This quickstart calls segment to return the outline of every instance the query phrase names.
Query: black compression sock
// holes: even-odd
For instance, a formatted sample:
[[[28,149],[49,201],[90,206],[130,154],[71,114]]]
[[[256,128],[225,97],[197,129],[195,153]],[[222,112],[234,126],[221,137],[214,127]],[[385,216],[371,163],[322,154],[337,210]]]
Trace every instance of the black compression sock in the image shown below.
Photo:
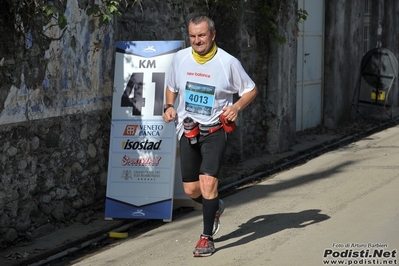
[[[216,198],[208,200],[208,199],[203,198],[203,223],[204,225],[203,234],[206,235],[212,236],[213,226],[215,215],[219,207],[219,199],[217,196]]]
[[[196,198],[193,198],[191,199],[200,204],[202,204],[202,203],[203,198],[201,194],[200,196]]]

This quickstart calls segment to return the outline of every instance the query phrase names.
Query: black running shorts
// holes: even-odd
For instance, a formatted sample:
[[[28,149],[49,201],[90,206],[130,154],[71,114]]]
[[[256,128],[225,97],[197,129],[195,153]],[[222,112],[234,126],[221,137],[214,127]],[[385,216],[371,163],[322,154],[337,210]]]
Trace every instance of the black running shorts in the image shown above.
[[[181,171],[183,182],[194,182],[199,180],[199,175],[207,175],[217,177],[222,163],[225,151],[227,138],[226,134],[223,129],[222,129],[206,136],[200,135],[197,144],[192,145],[188,143],[188,139],[183,135],[180,140],[180,149]]]

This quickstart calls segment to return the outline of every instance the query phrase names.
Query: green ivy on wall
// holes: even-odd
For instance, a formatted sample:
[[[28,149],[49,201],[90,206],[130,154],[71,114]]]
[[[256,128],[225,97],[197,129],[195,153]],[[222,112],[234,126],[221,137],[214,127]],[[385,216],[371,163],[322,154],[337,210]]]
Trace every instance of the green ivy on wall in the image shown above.
[[[297,6],[293,0],[292,5],[287,5],[283,3],[283,0],[260,0],[260,5],[259,10],[260,14],[263,18],[261,25],[262,31],[268,35],[272,39],[270,40],[276,41],[280,44],[286,44],[286,38],[279,33],[279,29],[278,24],[282,18],[288,18],[291,8],[295,8],[295,12],[297,17],[296,26],[298,26],[298,23],[303,23],[307,18],[308,14],[306,10],[301,9],[297,9]]]
[[[100,25],[104,25],[109,23],[112,19],[113,14],[114,15],[118,15],[119,16],[123,14],[120,11],[120,4],[122,0],[102,0],[103,4],[103,5],[94,4],[89,7],[86,12],[88,16],[92,15],[99,18]],[[141,6],[140,7],[142,10],[142,1],[144,0],[123,0],[126,6],[127,7],[135,5],[136,3]]]
[[[16,31],[24,34],[29,30],[41,33],[45,37],[52,40],[57,39],[61,39],[66,27],[68,23],[67,19],[64,14],[66,6],[66,1],[62,0],[55,0],[51,1],[45,0],[3,0],[2,4],[0,7],[0,21],[9,29],[18,29]],[[109,23],[114,15],[121,15],[120,8],[122,3],[126,5],[126,7],[136,4],[140,5],[140,8],[143,0],[101,0],[102,4],[95,4],[93,0],[89,0],[86,11],[87,15],[97,17],[101,26]],[[63,30],[61,35],[55,38],[51,38],[46,35],[46,29],[56,26]],[[48,26],[43,29],[44,26]]]

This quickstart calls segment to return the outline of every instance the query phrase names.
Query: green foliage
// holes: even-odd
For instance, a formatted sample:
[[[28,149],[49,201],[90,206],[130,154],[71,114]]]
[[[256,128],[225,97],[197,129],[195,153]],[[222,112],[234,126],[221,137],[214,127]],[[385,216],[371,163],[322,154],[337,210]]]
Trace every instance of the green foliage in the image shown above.
[[[65,9],[64,0],[55,0],[51,1],[43,0],[3,0],[2,4],[0,7],[0,20],[4,26],[3,31],[17,29],[16,34],[23,34],[30,30],[43,33],[43,25],[58,26],[63,30],[67,24],[67,20],[63,13]]]
[[[42,13],[48,20],[49,23],[51,19],[54,18],[57,20],[57,23],[60,28],[61,29],[65,28],[67,24],[67,19],[64,14],[60,13],[59,8],[51,4],[49,4],[47,3],[42,6]],[[40,16],[40,12],[36,12],[36,15]]]
[[[287,19],[292,8],[297,8],[296,4],[288,5],[284,4],[282,0],[261,0],[259,9],[261,14],[263,18],[261,25],[263,34],[269,36],[273,42],[274,41],[280,44],[286,44],[286,38],[279,33],[279,28],[278,24],[281,18],[286,17]],[[301,8],[295,11],[297,19],[296,22],[296,26],[298,29],[298,23],[302,23],[306,20],[308,16],[308,12]]]
[[[308,14],[306,10],[300,8],[298,11],[298,23],[304,23],[302,22],[306,21]]]
[[[279,27],[278,22],[283,18],[287,18],[291,8],[297,6],[292,4],[292,7],[283,4],[281,0],[261,0],[259,8],[260,13],[263,18],[261,26],[263,33],[268,34],[272,41],[275,41],[280,44],[286,44],[286,38],[279,33]],[[306,10],[301,9],[296,10],[297,20],[296,24],[303,23],[307,18],[308,14]]]
[[[272,40],[276,41],[280,44],[285,44],[286,40],[284,36],[280,35],[279,32],[278,23],[281,16],[282,10],[282,0],[274,1],[261,0],[259,9],[260,13],[263,18],[261,25],[262,31],[263,33],[267,33]]]
[[[112,17],[112,15],[121,15],[121,13],[119,10],[119,5],[120,5],[119,1],[113,0],[104,0],[101,2],[105,3],[102,5],[94,4],[87,9],[86,13],[90,16],[92,15],[98,17],[101,25],[107,24],[111,21]]]
[[[91,16],[92,15],[99,18],[100,25],[104,25],[110,23],[112,19],[112,16],[117,15],[119,16],[123,14],[120,11],[120,4],[122,1],[124,2],[126,6],[133,5],[137,3],[141,6],[142,0],[102,0],[103,4],[103,5],[94,4],[89,7],[86,11],[87,15]]]
[[[46,25],[57,26],[61,29],[64,29],[68,23],[67,19],[64,14],[66,4],[66,0],[54,0],[50,1],[46,0],[3,0],[2,4],[0,7],[0,20],[4,22],[9,22],[8,26],[10,29],[16,26],[20,30],[36,28],[38,30]],[[114,15],[121,15],[121,3],[125,3],[126,6],[133,5],[137,3],[140,5],[143,0],[101,0],[102,4],[92,4],[88,6],[86,12],[89,16],[92,15],[99,18],[100,25],[104,25],[110,23]],[[37,22],[40,21],[40,26]]]

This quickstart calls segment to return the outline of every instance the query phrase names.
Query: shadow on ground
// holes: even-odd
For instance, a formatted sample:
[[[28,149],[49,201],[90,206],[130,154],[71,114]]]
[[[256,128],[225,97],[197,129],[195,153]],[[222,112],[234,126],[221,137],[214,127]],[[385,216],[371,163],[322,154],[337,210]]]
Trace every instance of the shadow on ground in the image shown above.
[[[295,213],[284,213],[264,215],[257,216],[240,225],[236,230],[215,240],[215,242],[221,242],[238,237],[238,240],[230,244],[221,246],[216,250],[220,250],[242,245],[246,244],[260,238],[266,237],[273,234],[287,229],[296,228],[301,228],[330,219],[330,216],[320,213],[322,210],[315,209],[311,209]]]

